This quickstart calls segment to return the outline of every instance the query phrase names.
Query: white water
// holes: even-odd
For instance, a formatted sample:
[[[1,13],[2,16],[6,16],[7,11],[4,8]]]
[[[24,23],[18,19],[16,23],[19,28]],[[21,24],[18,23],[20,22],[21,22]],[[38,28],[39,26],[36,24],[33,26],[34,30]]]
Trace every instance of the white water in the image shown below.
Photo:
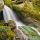
[[[9,20],[15,20],[16,26],[19,31],[19,28],[17,27],[22,26],[26,26],[19,20],[18,19],[18,18],[14,11],[11,11],[13,10],[8,7],[9,6],[4,5],[3,14],[5,22],[6,23],[8,23]],[[24,33],[21,32],[23,36],[25,36],[24,38],[27,38],[24,34]],[[21,31],[21,30],[20,29],[20,31]]]
[[[12,8],[11,10],[8,6],[4,5],[3,14],[5,22],[6,23],[8,23],[9,20],[15,20],[16,25],[18,30],[19,30],[18,27],[19,26],[26,26],[19,20],[18,19],[18,18],[15,12],[13,10],[12,12]],[[25,38],[27,37],[25,36],[24,33],[21,32]],[[20,29],[20,31],[21,31],[21,30]]]
[[[24,24],[19,20],[18,19],[18,18],[14,11],[12,11],[12,9],[5,5],[4,6],[3,13],[4,19],[6,23],[10,20],[15,20],[17,28],[19,27],[17,26],[24,26]]]

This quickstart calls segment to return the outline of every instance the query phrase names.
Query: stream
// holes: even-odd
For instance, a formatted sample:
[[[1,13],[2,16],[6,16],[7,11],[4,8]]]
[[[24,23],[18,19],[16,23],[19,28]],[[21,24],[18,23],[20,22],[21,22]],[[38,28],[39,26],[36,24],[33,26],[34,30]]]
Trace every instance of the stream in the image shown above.
[[[18,18],[16,14],[12,9],[5,5],[4,4],[3,15],[5,23],[8,23],[9,20],[15,20],[17,31],[17,33],[16,33],[18,37],[20,37],[20,40],[27,40],[28,39],[27,36],[17,27],[24,26],[25,26]],[[20,35],[21,36],[19,36],[19,35]],[[24,37],[23,38],[23,36],[24,36]]]
[[[5,22],[8,22],[10,20],[15,20],[16,24],[16,26],[23,26],[24,25],[18,18],[16,14],[12,9],[5,5],[4,4],[3,15]]]
[[[10,8],[8,6],[4,5],[3,11],[3,15],[5,23],[8,23],[9,20],[14,20],[16,24],[17,31],[16,35],[17,34],[19,38],[20,36],[20,40],[28,40],[28,37],[18,28],[22,28],[22,26],[27,26],[21,22],[14,11]],[[36,30],[33,26],[32,29],[36,31],[38,34],[39,36],[40,34],[39,30],[38,32],[37,29]]]

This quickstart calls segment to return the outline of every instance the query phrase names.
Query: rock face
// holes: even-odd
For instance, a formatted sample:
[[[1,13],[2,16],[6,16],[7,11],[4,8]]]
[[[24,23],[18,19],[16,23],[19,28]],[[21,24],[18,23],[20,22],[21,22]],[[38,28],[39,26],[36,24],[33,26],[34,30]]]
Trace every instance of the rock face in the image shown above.
[[[4,6],[4,4],[3,0],[0,0],[0,11],[2,11]]]

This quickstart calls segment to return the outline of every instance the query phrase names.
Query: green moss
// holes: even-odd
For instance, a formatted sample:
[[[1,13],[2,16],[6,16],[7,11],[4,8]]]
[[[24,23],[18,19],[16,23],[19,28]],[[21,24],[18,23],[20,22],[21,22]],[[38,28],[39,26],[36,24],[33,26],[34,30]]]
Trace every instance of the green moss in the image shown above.
[[[4,26],[3,22],[0,22],[0,40],[13,40],[15,36],[15,32],[11,30],[11,27],[9,26]]]
[[[8,6],[11,6],[12,5],[12,1],[10,0],[4,0],[4,4]]]
[[[40,0],[35,0],[31,3],[33,3],[34,8],[37,8],[35,9],[40,11]]]

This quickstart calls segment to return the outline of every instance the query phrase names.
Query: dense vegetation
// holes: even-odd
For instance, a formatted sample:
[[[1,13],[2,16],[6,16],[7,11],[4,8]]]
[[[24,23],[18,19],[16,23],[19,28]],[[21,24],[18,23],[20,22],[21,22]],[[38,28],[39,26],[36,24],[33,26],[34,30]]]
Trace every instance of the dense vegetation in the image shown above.
[[[25,27],[23,25],[22,28],[18,28],[21,29],[21,31],[23,31],[25,35],[26,34],[29,37],[29,40],[40,40],[40,35],[38,35],[36,31],[35,31],[31,28],[31,26],[30,27],[29,26],[27,26],[28,24],[32,24],[32,26],[35,25],[38,28],[39,27],[40,30],[40,0],[30,0],[28,1],[28,0],[25,1],[23,2],[19,2],[17,3],[17,2],[13,2],[12,0],[4,0],[4,4],[2,6],[0,6],[0,10],[3,9],[4,4],[10,7],[10,8],[12,8],[13,11],[15,11],[21,21],[22,20],[25,24],[27,24]],[[15,24],[13,21],[12,22],[10,21],[8,22],[8,25],[5,26],[5,24],[3,22],[1,22],[1,20],[0,20],[0,40],[13,40],[15,36],[15,33],[14,30],[11,30],[12,27],[13,29],[16,28],[16,26],[14,27]],[[0,4],[1,5],[1,4]],[[1,7],[2,7],[2,8]],[[3,21],[3,20],[2,20]],[[13,25],[14,24],[14,25]],[[9,26],[8,26],[9,25]]]
[[[27,20],[27,17],[30,17],[33,18],[37,20],[40,21],[40,5],[39,4],[40,4],[40,0],[33,0],[31,2],[30,1],[27,1],[23,3],[23,6],[21,4],[16,4],[16,3],[14,4],[12,1],[12,0],[4,0],[5,5],[10,6],[13,10],[17,12],[17,14],[21,19],[23,22],[27,22],[26,20]],[[23,20],[23,17],[25,20]],[[18,5],[21,5],[21,6]],[[22,6],[22,8],[21,7]]]
[[[2,23],[0,23],[0,40],[14,40],[15,36],[15,32],[11,30],[11,27],[9,26],[4,26],[4,24]]]

